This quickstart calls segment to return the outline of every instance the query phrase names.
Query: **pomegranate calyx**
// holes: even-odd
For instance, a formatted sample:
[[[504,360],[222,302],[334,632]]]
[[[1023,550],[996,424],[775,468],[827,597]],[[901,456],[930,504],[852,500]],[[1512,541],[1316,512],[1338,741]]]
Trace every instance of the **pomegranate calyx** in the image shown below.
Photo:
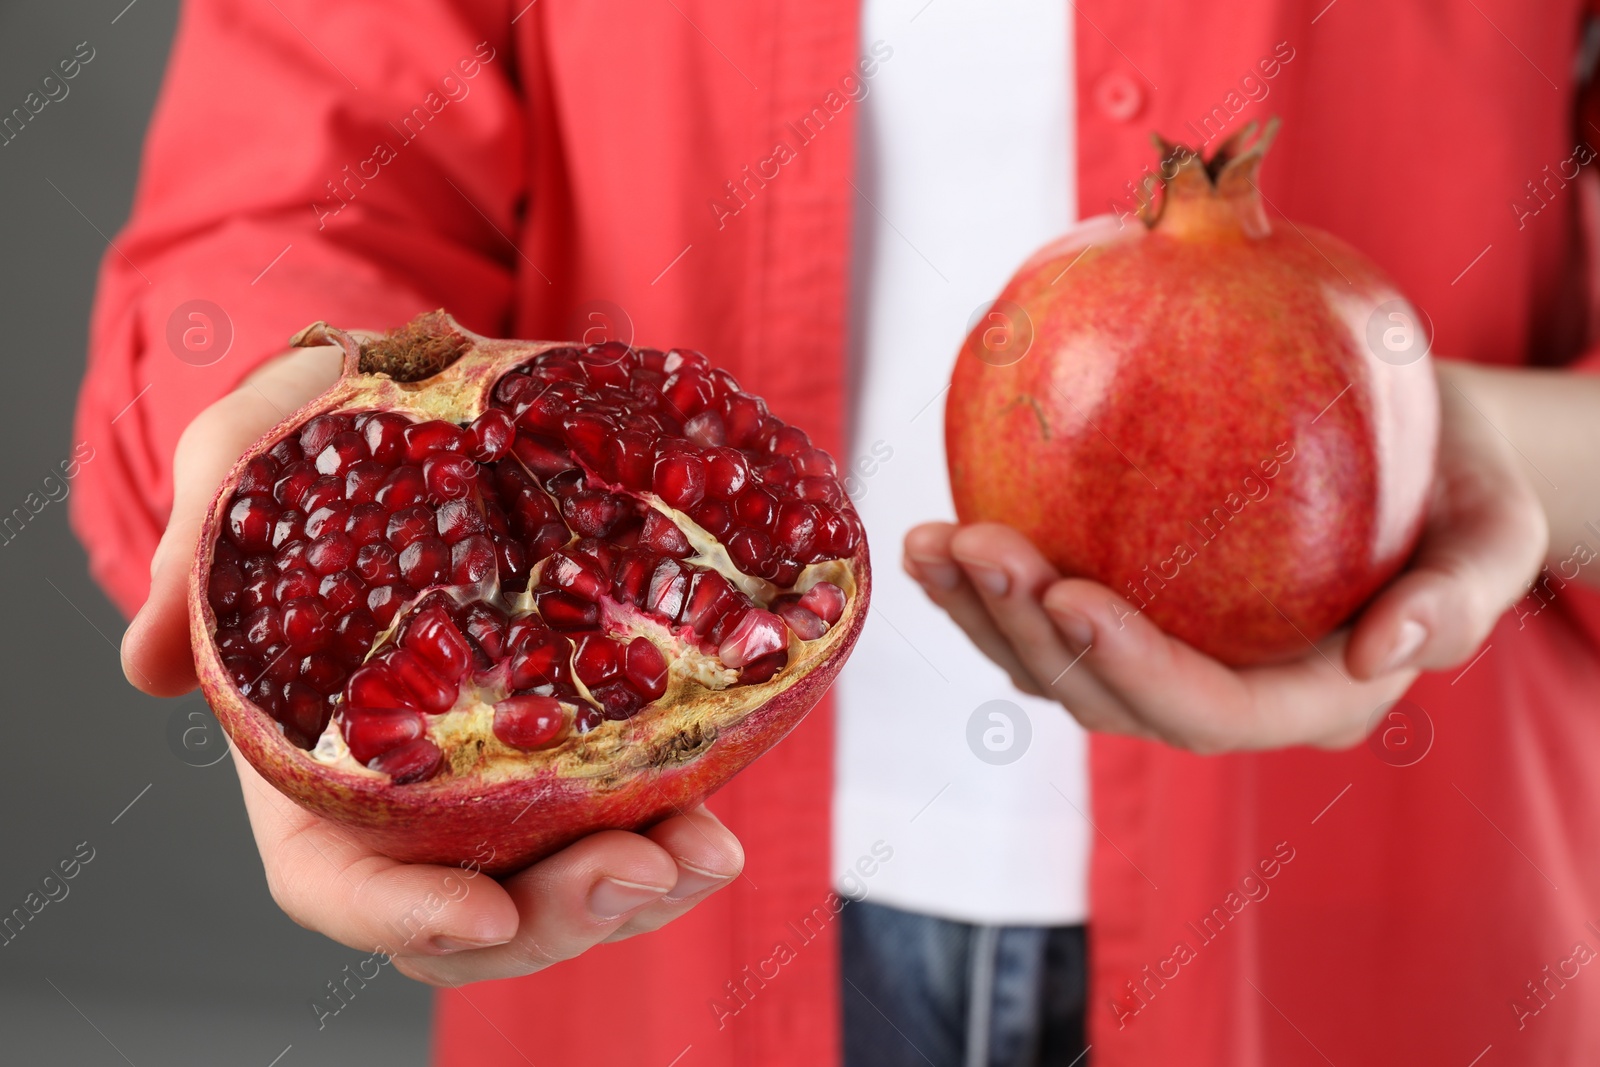
[[[1235,231],[1250,239],[1266,238],[1272,231],[1256,181],[1262,161],[1276,136],[1280,123],[1274,116],[1262,128],[1253,120],[1223,142],[1207,160],[1187,145],[1170,142],[1157,133],[1151,139],[1162,156],[1157,174],[1146,173],[1138,213],[1148,228],[1176,237],[1206,237],[1221,231]],[[1159,201],[1154,194],[1158,188],[1164,192]]]

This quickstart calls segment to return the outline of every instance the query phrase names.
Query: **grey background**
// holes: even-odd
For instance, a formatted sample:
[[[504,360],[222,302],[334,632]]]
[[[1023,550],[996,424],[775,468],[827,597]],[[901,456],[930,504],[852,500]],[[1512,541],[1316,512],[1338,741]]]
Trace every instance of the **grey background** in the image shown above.
[[[0,752],[0,915],[10,914],[84,840],[96,850],[59,902],[49,904],[0,950],[0,1062],[23,1064],[245,1065],[422,1064],[426,1061],[429,991],[387,969],[319,1032],[310,1003],[343,968],[367,957],[299,928],[275,909],[266,890],[229,760],[200,769],[184,764],[168,746],[167,727],[177,702],[146,698],[125,685],[117,661],[122,618],[87,576],[85,555],[67,527],[67,503],[51,503],[0,552],[0,679],[5,727]],[[107,243],[129,211],[143,134],[158,89],[177,13],[177,0],[0,5],[0,112],[8,113],[82,40],[97,49],[63,100],[50,104],[0,155],[0,302],[5,322],[5,379],[0,385],[0,514],[8,514],[72,453],[72,411],[84,360],[95,270]],[[204,708],[197,695],[181,706]]]

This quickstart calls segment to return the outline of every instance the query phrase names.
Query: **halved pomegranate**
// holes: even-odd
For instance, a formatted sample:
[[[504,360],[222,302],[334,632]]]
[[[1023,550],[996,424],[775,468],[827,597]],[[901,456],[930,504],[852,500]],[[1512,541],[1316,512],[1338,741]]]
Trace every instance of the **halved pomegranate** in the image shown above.
[[[697,352],[482,339],[436,311],[383,338],[363,341],[318,322],[295,337],[295,345],[339,344],[347,354],[341,381],[247,450],[219,491],[203,531],[191,585],[191,631],[202,688],[236,745],[268,781],[309,809],[353,828],[380,851],[404,861],[454,863],[491,854],[490,873],[513,871],[599,828],[639,828],[698,803],[785,735],[818,700],[842,665],[864,620],[871,581],[862,526],[837,479],[833,460]]]

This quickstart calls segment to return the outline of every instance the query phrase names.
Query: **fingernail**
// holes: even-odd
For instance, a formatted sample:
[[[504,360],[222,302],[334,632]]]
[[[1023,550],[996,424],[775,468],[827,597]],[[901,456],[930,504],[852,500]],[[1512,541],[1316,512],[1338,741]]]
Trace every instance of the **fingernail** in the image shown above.
[[[479,940],[442,935],[437,935],[430,939],[430,945],[440,953],[452,953],[493,947],[508,943],[510,939],[491,939]]]
[[[1009,585],[1009,576],[1004,570],[985,564],[962,561],[962,565],[970,579],[988,594],[998,597],[1006,595]]]
[[[1053,620],[1064,641],[1075,654],[1087,648],[1094,642],[1095,631],[1091,621],[1075,612],[1057,610],[1051,613]]]
[[[1404,668],[1426,640],[1427,630],[1420,622],[1408,619],[1401,624],[1394,646],[1387,659],[1381,673],[1387,673]]]
[[[691,897],[712,887],[730,881],[733,876],[711,872],[679,861],[680,873],[676,883],[665,900],[669,902],[676,902]]]
[[[915,556],[908,556],[908,560],[912,565],[913,577],[923,584],[945,591],[952,591],[959,585],[960,573],[957,567],[946,559]]]
[[[620,917],[645,905],[661,899],[669,890],[665,888],[648,886],[612,878],[602,878],[589,893],[588,908],[592,915],[599,920],[606,921]]]

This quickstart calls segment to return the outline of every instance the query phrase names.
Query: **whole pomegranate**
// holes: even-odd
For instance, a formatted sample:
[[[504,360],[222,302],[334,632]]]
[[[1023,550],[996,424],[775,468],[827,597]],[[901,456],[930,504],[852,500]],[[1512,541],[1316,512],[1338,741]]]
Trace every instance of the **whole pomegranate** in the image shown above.
[[[354,829],[376,849],[406,862],[477,862],[493,874],[515,870],[598,828],[639,828],[697,803],[783,737],[822,695],[853,646],[867,609],[870,581],[863,527],[840,486],[832,459],[698,353],[482,339],[436,311],[385,337],[363,341],[318,322],[293,339],[299,346],[336,343],[347,353],[340,382],[248,449],[221,488],[208,515],[191,581],[191,633],[202,688],[235,744],[264,777],[308,809]]]
[[[1336,237],[1304,225],[1271,226],[1254,179],[1276,124],[1256,139],[1253,124],[1206,159],[1162,140],[1164,193],[1157,206],[1149,183],[1141,224],[1123,228],[1108,218],[1091,220],[1030,258],[967,338],[954,372],[946,408],[946,442],[955,509],[963,522],[1002,522],[1022,531],[1061,572],[1105,583],[1168,633],[1233,666],[1300,655],[1354,612],[1405,563],[1419,535],[1430,490],[1439,419],[1437,388],[1415,311],[1377,267]]]

